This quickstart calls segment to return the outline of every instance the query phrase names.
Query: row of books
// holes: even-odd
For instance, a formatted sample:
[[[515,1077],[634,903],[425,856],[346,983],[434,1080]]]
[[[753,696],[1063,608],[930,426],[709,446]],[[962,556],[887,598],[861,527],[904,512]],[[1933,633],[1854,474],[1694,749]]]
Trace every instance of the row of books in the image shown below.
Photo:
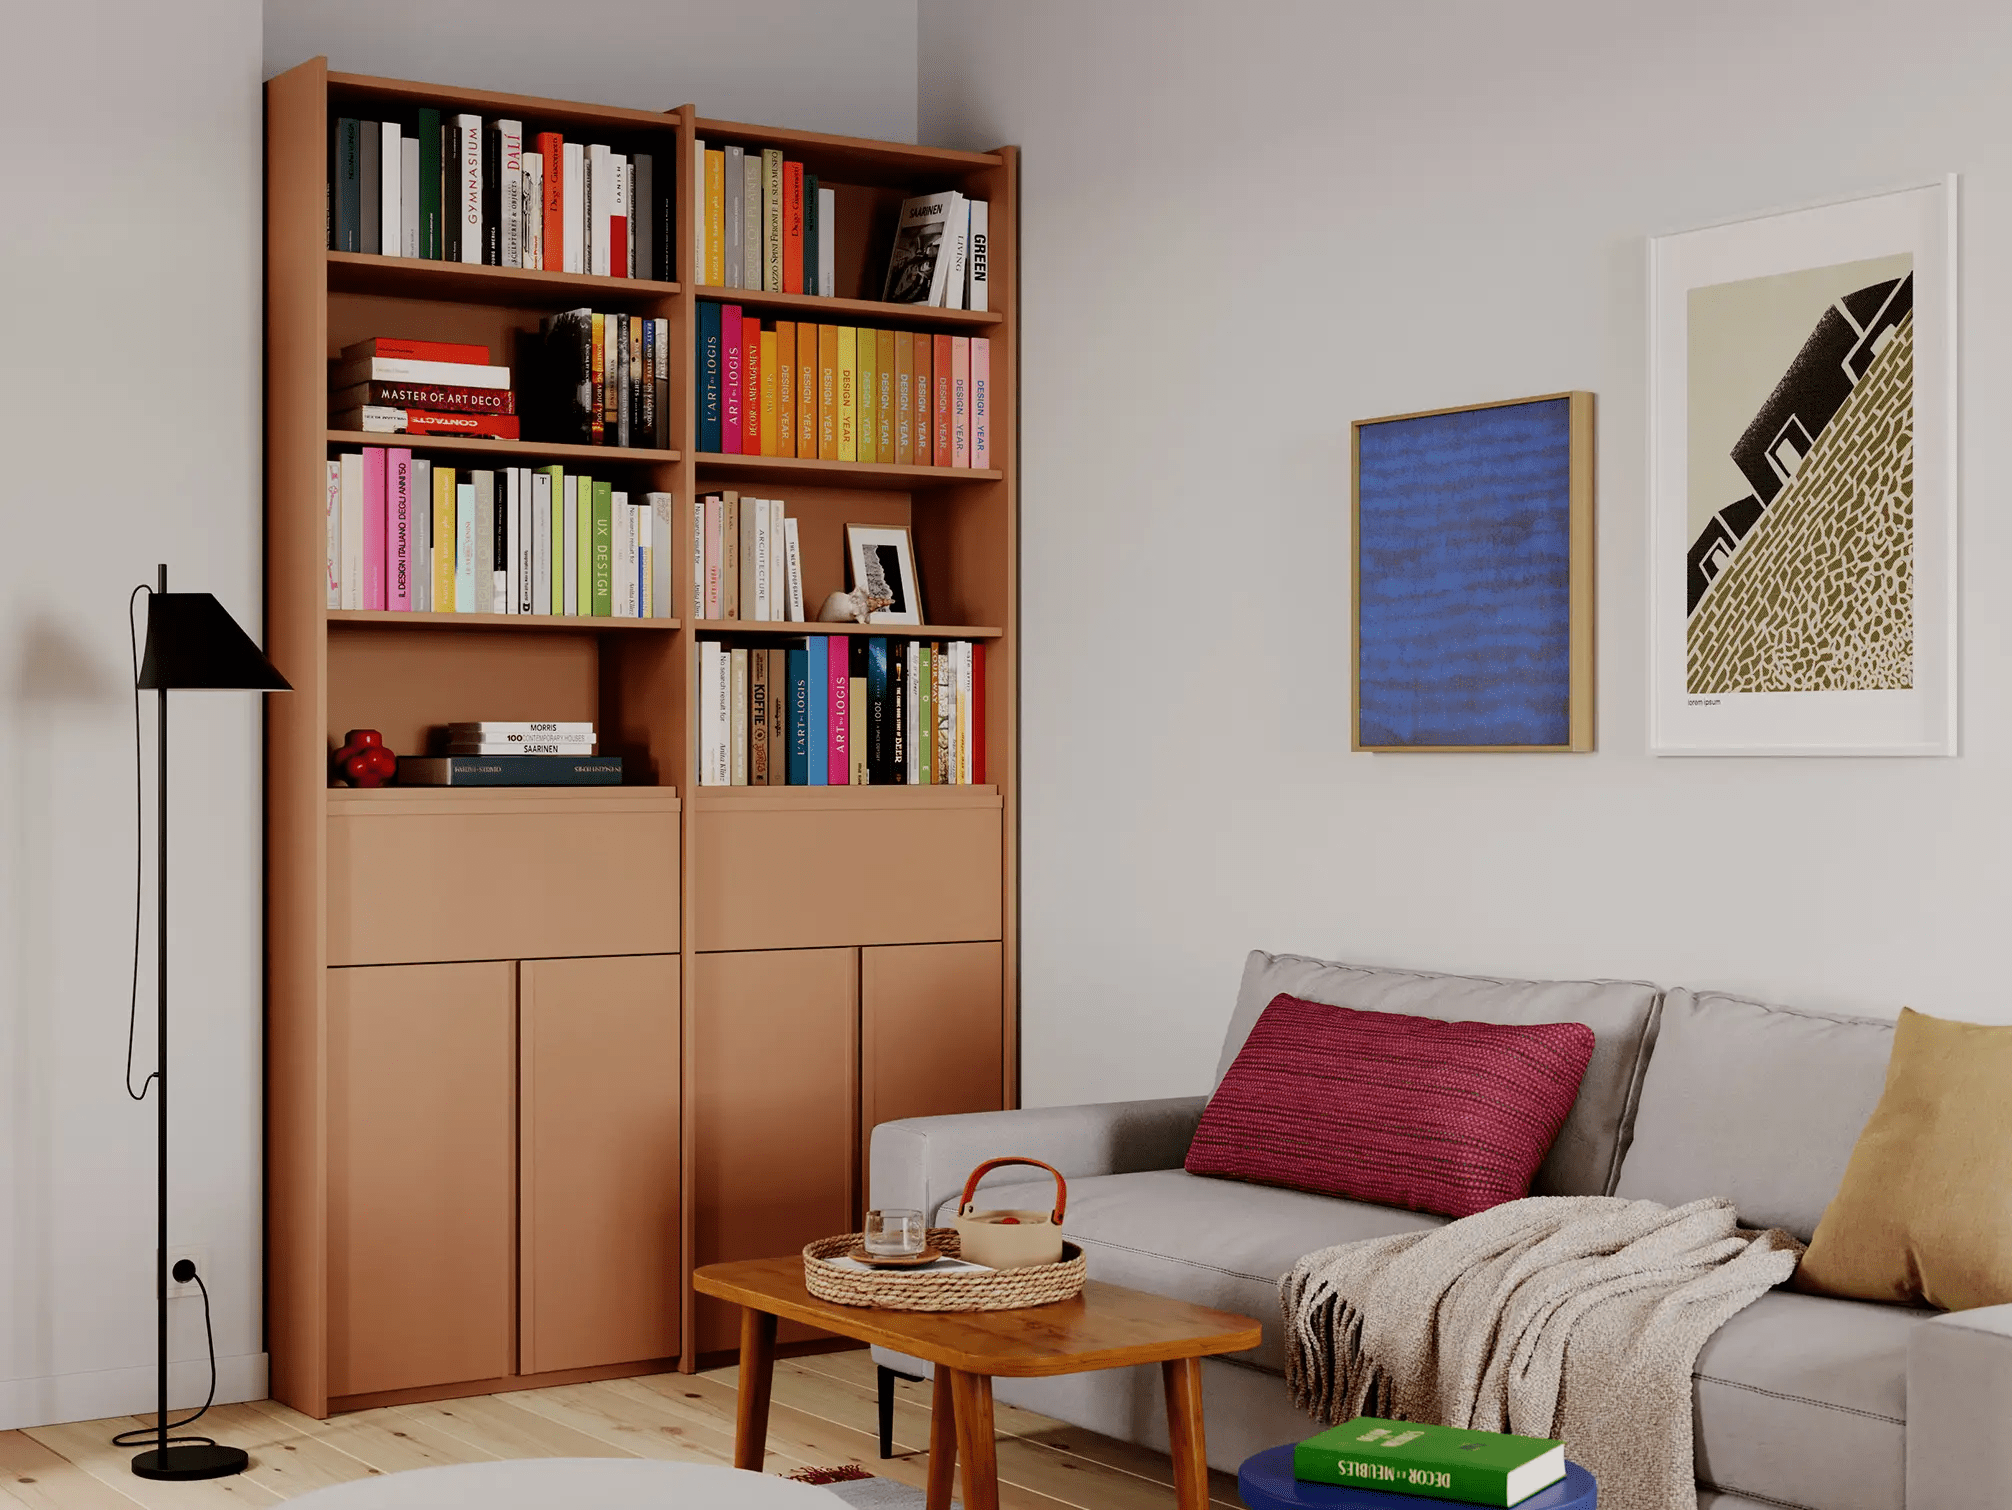
[[[558,466],[462,471],[434,464],[404,448],[369,448],[327,461],[326,604],[332,609],[650,618],[671,617],[671,494],[651,492],[638,504],[606,481],[573,474]]]
[[[882,294],[883,301],[985,311],[989,306],[989,203],[950,191],[903,201]]]
[[[985,783],[985,658],[982,644],[969,641],[930,642],[871,636],[809,636],[786,647],[731,647],[716,640],[700,640],[700,784],[705,786],[972,785]]]
[[[835,297],[835,191],[778,150],[729,146],[711,147],[702,139],[697,142],[694,160],[693,266],[703,270],[699,281],[707,286]]]
[[[553,131],[527,136],[523,122],[422,109],[403,121],[369,121],[340,116],[333,124],[329,193],[329,245],[333,250],[619,277],[671,279],[673,185],[657,181],[652,154],[615,152],[607,144],[574,142]]]
[[[576,309],[543,318],[534,361],[538,439],[577,444],[669,449],[671,433],[670,374],[678,365],[670,350],[669,322],[664,318]]]
[[[705,495],[692,511],[692,617],[704,620],[742,620],[758,622],[805,622],[805,611],[798,520],[786,516],[783,500],[751,498],[731,491]]]
[[[788,321],[763,322],[737,305],[699,302],[698,451],[938,467],[990,468],[990,339]]]
[[[376,337],[343,348],[330,376],[329,418],[330,428],[385,433],[439,433],[510,439],[518,438],[520,421],[509,367],[490,364],[490,350],[484,345]]]

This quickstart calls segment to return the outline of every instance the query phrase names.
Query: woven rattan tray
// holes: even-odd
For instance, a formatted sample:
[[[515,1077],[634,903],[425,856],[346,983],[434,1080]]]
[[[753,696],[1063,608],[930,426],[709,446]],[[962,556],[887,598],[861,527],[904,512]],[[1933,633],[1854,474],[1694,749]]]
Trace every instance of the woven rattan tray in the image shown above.
[[[1005,1310],[1043,1305],[1073,1298],[1083,1289],[1087,1264],[1080,1246],[1065,1241],[1062,1262],[1021,1268],[929,1274],[888,1270],[866,1272],[838,1267],[826,1260],[846,1256],[863,1237],[857,1232],[814,1241],[803,1250],[806,1286],[813,1295],[836,1304],[888,1310],[951,1312]],[[947,1257],[961,1256],[960,1238],[955,1228],[929,1229],[929,1243]]]

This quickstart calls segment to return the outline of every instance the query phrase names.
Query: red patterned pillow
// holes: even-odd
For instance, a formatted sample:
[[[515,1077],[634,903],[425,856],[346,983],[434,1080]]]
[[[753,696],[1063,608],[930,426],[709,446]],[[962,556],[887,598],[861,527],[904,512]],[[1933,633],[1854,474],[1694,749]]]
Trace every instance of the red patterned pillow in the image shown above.
[[[1267,1006],[1205,1110],[1184,1165],[1190,1173],[1246,1180],[1460,1218],[1527,1194],[1531,1180],[1572,1106],[1596,1039],[1590,1027],[1576,1023],[1513,1025],[1447,1021],[1319,1004],[1280,994]]]

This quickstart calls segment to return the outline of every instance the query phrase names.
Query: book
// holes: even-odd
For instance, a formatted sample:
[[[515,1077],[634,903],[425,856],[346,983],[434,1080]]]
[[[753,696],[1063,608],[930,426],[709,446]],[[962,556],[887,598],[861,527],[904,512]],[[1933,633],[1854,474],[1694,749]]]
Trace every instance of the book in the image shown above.
[[[797,328],[794,322],[778,320],[774,330],[775,410],[773,426],[769,426],[765,415],[765,434],[773,434],[773,455],[785,457],[796,456],[796,384]]]
[[[968,236],[969,232],[969,204],[960,197],[960,201],[952,211],[947,224],[944,239],[944,250],[947,261],[942,283],[942,296],[938,302],[947,308],[963,309],[966,293]]]
[[[777,499],[768,501],[768,521],[767,532],[768,552],[767,573],[769,588],[769,621],[784,622],[788,619],[787,554],[785,537],[786,513],[784,501]]]
[[[471,472],[473,523],[470,588],[472,595],[470,611],[485,613],[499,612],[496,568],[500,557],[497,537],[498,497],[495,472],[491,469],[477,469]]]
[[[383,448],[364,449],[362,473],[362,585],[360,607],[366,610],[384,611],[387,607],[387,453]]]
[[[720,450],[727,454],[739,454],[742,448],[745,421],[741,411],[744,394],[742,366],[745,354],[744,340],[741,329],[743,311],[739,305],[720,305],[722,379]]]
[[[365,357],[344,360],[332,370],[330,382],[331,390],[372,382],[398,382],[433,384],[450,387],[508,390],[511,386],[511,373],[508,367],[461,361],[439,361],[405,358]]]
[[[486,720],[452,721],[445,726],[449,739],[472,738],[487,741],[503,741],[542,737],[557,740],[593,740],[596,736],[596,725],[590,721]]]
[[[685,280],[696,286],[708,283],[707,145],[703,138],[695,138],[688,182],[690,193],[688,222],[690,238]]]
[[[870,463],[880,460],[878,449],[878,333],[871,328],[860,328],[855,331],[856,349],[856,453],[858,461]]]
[[[612,487],[608,481],[595,480],[588,510],[590,517],[590,570],[591,597],[583,612],[595,617],[611,617],[613,609],[614,571],[613,546]]]
[[[968,202],[967,287],[965,307],[973,311],[987,311],[989,307],[989,207],[987,201],[974,199]]]
[[[724,534],[725,500],[715,493],[704,500],[705,526],[705,604],[701,617],[714,620],[722,619],[725,587],[722,566]]]
[[[835,273],[836,252],[835,213],[835,189],[820,185],[817,192],[817,209],[820,232],[818,247],[818,269],[819,291],[824,297],[838,297]]]
[[[470,739],[455,739],[450,741],[444,753],[455,756],[482,755],[590,756],[596,754],[596,740],[529,739],[520,741],[486,741]]]
[[[970,344],[968,337],[957,336],[951,338],[951,466],[967,469],[971,466],[969,424]]]
[[[849,637],[827,636],[827,700],[828,768],[827,783],[834,786],[851,784],[850,742],[851,724]]]
[[[971,466],[975,469],[989,469],[991,465],[989,411],[990,401],[990,338],[970,337],[970,404]]]
[[[705,241],[702,280],[709,287],[724,287],[725,240],[724,234],[724,150],[704,149],[704,211],[703,220]]]
[[[946,240],[963,197],[954,191],[903,200],[882,295],[884,302],[941,306],[948,267]]]
[[[420,196],[419,141],[413,135],[402,135],[399,140],[400,156],[398,183],[400,190],[398,255],[416,259],[419,255],[420,221]]]
[[[417,257],[429,260],[440,260],[443,255],[441,180],[441,113],[437,108],[423,107],[417,111],[416,147],[417,151],[418,233]]]
[[[953,466],[953,338],[948,335],[936,335],[932,341],[933,432],[932,437],[932,464],[939,467]]]
[[[527,574],[523,570],[523,554],[529,543],[522,515],[523,493],[521,482],[523,469],[512,467],[504,470],[501,478],[503,486],[501,539],[504,587],[502,612],[513,615],[528,612],[528,608],[521,606],[521,595],[526,585]]]
[[[833,297],[834,291],[820,283],[821,262],[819,240],[819,217],[821,201],[821,192],[817,176],[806,172],[804,176],[804,209],[803,292],[810,295]]]
[[[795,430],[796,456],[801,459],[815,459],[818,454],[818,413],[819,377],[818,344],[820,327],[807,321],[796,324],[797,352],[795,364],[796,402]]]
[[[864,638],[865,662],[866,742],[865,765],[868,783],[878,785],[894,784],[897,779],[892,754],[889,642],[885,637],[875,636]]]
[[[358,157],[360,174],[359,197],[360,214],[359,249],[366,254],[381,254],[381,176],[382,164],[381,147],[382,125],[376,121],[359,121],[358,126],[360,137]]]
[[[631,156],[628,177],[630,196],[627,222],[630,263],[629,277],[660,278],[657,261],[655,214],[656,208],[656,188],[654,182],[654,157],[650,154],[637,153]]]
[[[895,332],[883,329],[874,332],[875,356],[873,408],[875,425],[875,446],[877,458],[882,465],[894,464],[896,456],[894,429],[894,388],[896,376]]]
[[[379,251],[383,256],[403,256],[404,237],[402,211],[404,199],[402,169],[403,161],[402,138],[399,125],[394,122],[382,122],[380,126],[380,159],[379,178],[380,200],[379,223]]]
[[[586,270],[585,228],[586,222],[586,177],[584,144],[570,141],[561,143],[561,176],[559,195],[562,223],[560,229],[562,256],[560,270],[579,274]]]
[[[914,464],[925,466],[935,464],[934,455],[933,340],[926,333],[916,333],[913,343],[914,422]]]
[[[743,203],[745,190],[744,151],[741,147],[730,145],[723,148],[721,210],[723,233],[722,241],[723,255],[722,276],[714,281],[719,286],[734,288],[743,287],[745,214]]]
[[[586,186],[588,213],[587,238],[591,261],[587,271],[597,276],[613,276],[612,243],[613,222],[617,211],[614,155],[608,145],[596,143],[587,145]]]
[[[504,786],[621,785],[623,764],[621,756],[472,755],[451,755],[434,757],[405,757],[398,760],[397,784],[419,786]]]
[[[858,329],[851,325],[836,328],[836,460],[858,461]]]
[[[722,493],[722,521],[720,567],[721,597],[718,617],[732,620],[741,618],[740,574],[738,569],[741,557],[741,510],[739,493],[729,490]]]
[[[326,462],[325,534],[326,548],[325,558],[326,578],[325,607],[332,609],[342,609],[342,541],[341,530],[342,508],[342,464],[339,458]]]
[[[498,254],[501,266],[518,268],[525,266],[522,188],[523,127],[520,120],[501,119],[494,123],[495,149],[500,171],[500,181],[493,192],[498,211]]]
[[[801,644],[785,648],[785,784],[799,786],[809,785],[808,701],[809,673],[807,648]]]
[[[515,414],[515,395],[509,390],[433,384],[375,381],[353,385],[330,393],[329,408],[334,411],[372,407],[417,408],[431,411],[506,414]]]
[[[866,735],[867,705],[867,643],[862,637],[852,636],[846,639],[848,666],[848,783],[855,786],[870,785],[866,767],[868,753]]]
[[[430,594],[431,612],[452,612],[457,610],[456,554],[458,485],[454,469],[436,466],[432,474],[432,528],[430,533],[432,566]]]
[[[764,500],[746,499],[741,501],[738,525],[737,598],[741,619],[763,620],[761,597],[762,575],[759,565],[760,548],[765,548],[766,504]]]
[[[697,449],[703,452],[716,452],[721,449],[722,383],[722,365],[720,317],[722,307],[710,301],[701,301],[698,306],[697,392]]]
[[[839,327],[821,323],[817,329],[818,397],[816,457],[823,460],[840,460],[839,429]]]
[[[410,448],[394,448],[386,452],[386,557],[385,574],[386,608],[391,611],[411,612],[413,601],[413,457]]]
[[[913,642],[907,645],[892,649],[888,659],[888,779],[891,784],[907,784],[913,781],[911,752],[912,746],[908,738],[909,692],[913,677]]]
[[[829,637],[809,635],[805,641],[806,651],[805,737],[807,769],[806,783],[813,786],[829,785],[831,767],[829,697],[831,684],[828,661]]]
[[[476,612],[477,509],[475,484],[471,477],[467,480],[456,478],[452,558],[453,562],[453,611],[461,613]]]
[[[792,622],[806,622],[804,602],[801,559],[797,519],[791,518],[785,521],[784,529],[787,595],[787,621]]]
[[[721,664],[719,653],[721,647],[714,642],[701,641],[698,646],[699,678],[698,705],[699,737],[699,785],[719,785],[718,760],[728,738],[719,716],[726,668]]]
[[[986,784],[986,685],[985,676],[986,648],[982,643],[972,642],[967,645],[970,673],[969,677],[971,754],[967,776],[972,785]]]
[[[607,276],[624,278],[633,277],[632,248],[629,235],[632,206],[632,186],[629,175],[629,158],[610,150],[607,155]]]
[[[936,702],[937,682],[934,651],[928,643],[917,644],[916,674],[913,691],[914,717],[913,741],[916,751],[914,785],[933,785],[939,780],[939,767],[935,752]]]
[[[484,226],[483,131],[479,115],[459,114],[454,121],[458,136],[457,182],[458,196],[457,205],[459,262],[477,264],[484,262]]]
[[[783,153],[778,149],[764,148],[760,154],[762,230],[761,240],[762,256],[761,289],[772,293],[784,291],[783,265],[784,247],[783,214],[784,210]]]
[[[1296,1444],[1293,1455],[1295,1479],[1500,1507],[1511,1507],[1565,1476],[1564,1444],[1554,1440],[1360,1416]]]
[[[551,592],[553,576],[552,486],[557,468],[540,468],[531,472],[531,556],[532,584],[530,612],[535,615],[551,615],[554,611]]]
[[[758,151],[743,152],[740,204],[742,219],[742,262],[739,287],[758,291],[763,289],[763,171],[762,154]]]
[[[345,609],[358,610],[364,607],[365,458],[362,453],[343,453],[340,459],[341,522],[339,536],[342,554],[340,566],[341,606]]]
[[[729,736],[731,741],[729,783],[736,786],[749,785],[748,651],[744,648],[734,648],[729,652],[730,704]]]
[[[741,320],[743,354],[741,367],[742,379],[742,408],[743,426],[741,450],[743,454],[760,455],[763,450],[763,434],[761,425],[763,376],[761,369],[762,330],[758,316],[750,314]]]
[[[645,494],[647,508],[650,514],[648,555],[649,559],[650,617],[665,619],[675,617],[673,590],[674,555],[672,522],[676,496],[670,492],[652,491]]]
[[[372,405],[333,413],[329,417],[330,429],[385,433],[424,433],[457,434],[491,438],[516,439],[519,435],[519,419],[513,415],[502,415],[446,412]]]
[[[894,332],[894,354],[895,376],[893,401],[894,409],[894,459],[897,465],[914,465],[914,351],[915,339],[911,331]]]
[[[759,648],[746,652],[736,652],[747,655],[747,713],[748,735],[747,784],[754,786],[769,786],[769,687],[767,650]]]
[[[483,344],[433,341],[399,337],[373,337],[342,347],[339,354],[343,362],[350,363],[376,358],[380,359],[445,363],[469,366],[489,366],[491,350]]]
[[[805,292],[803,271],[804,229],[804,176],[802,163],[787,161],[783,162],[782,221],[782,292],[796,294]]]

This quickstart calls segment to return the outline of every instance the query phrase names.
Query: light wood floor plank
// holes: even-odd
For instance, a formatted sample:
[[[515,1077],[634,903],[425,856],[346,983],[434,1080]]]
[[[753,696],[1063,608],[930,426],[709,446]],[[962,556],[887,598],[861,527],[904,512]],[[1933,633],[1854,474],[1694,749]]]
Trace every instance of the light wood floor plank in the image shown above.
[[[133,1510],[139,1502],[97,1479],[56,1451],[21,1431],[0,1431],[0,1483],[21,1503],[35,1510]]]
[[[513,1393],[497,1397],[639,1456],[662,1460],[711,1462],[732,1465],[732,1431],[721,1433],[712,1423],[686,1410],[674,1409],[667,1400],[656,1408],[614,1395],[602,1385],[577,1385]]]
[[[279,1503],[281,1496],[241,1475],[225,1479],[180,1483],[139,1479],[131,1474],[130,1461],[135,1449],[110,1446],[112,1435],[143,1427],[148,1423],[131,1416],[99,1421],[27,1428],[27,1434],[105,1484],[150,1510],[235,1510]]]
[[[290,1421],[249,1404],[213,1407],[202,1423],[221,1441],[246,1450],[252,1462],[243,1477],[266,1488],[282,1500],[325,1487],[375,1475],[378,1471]],[[298,1421],[312,1427],[312,1419],[300,1415]]]
[[[632,1457],[638,1455],[497,1396],[479,1396],[401,1407],[403,1413],[501,1458],[554,1456],[563,1457]]]
[[[336,1449],[378,1471],[389,1473],[461,1462],[492,1460],[498,1456],[399,1415],[395,1406],[336,1416],[326,1421],[314,1421],[273,1402],[255,1402],[258,1409],[270,1412],[277,1409],[306,1423],[305,1432],[319,1442]]]

